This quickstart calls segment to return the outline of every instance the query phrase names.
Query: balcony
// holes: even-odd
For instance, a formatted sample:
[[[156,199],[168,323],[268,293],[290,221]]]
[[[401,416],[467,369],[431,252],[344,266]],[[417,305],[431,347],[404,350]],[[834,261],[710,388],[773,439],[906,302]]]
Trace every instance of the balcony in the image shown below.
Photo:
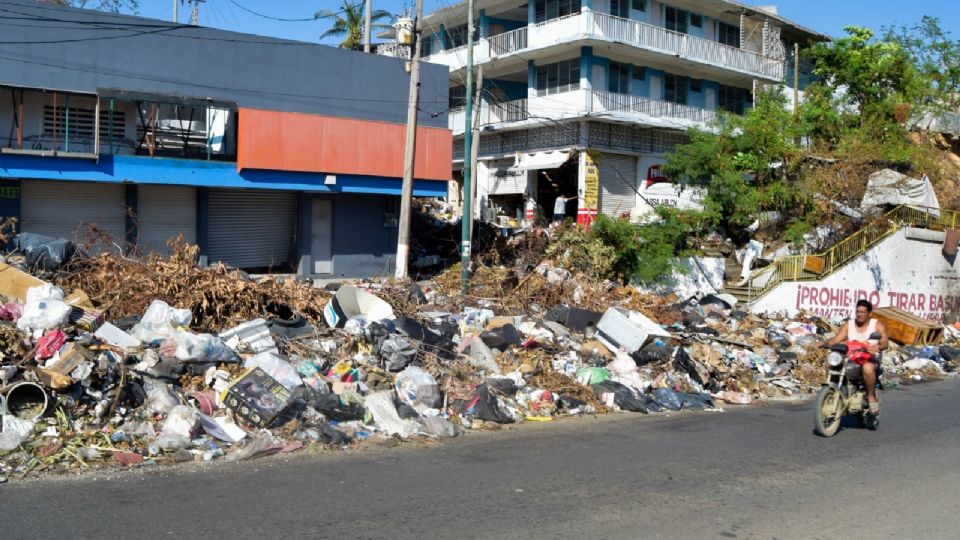
[[[713,41],[676,32],[660,27],[641,22],[589,11],[554,19],[487,38],[477,40],[474,50],[474,63],[479,64],[492,60],[515,56],[520,60],[518,53],[579,41],[602,41],[627,44],[658,54],[685,59],[707,65],[740,72],[748,76],[762,78],[772,81],[781,81],[784,76],[784,61]],[[462,46],[427,56],[425,61],[447,65],[453,71],[463,69],[466,64],[466,47]]]
[[[481,108],[479,121],[481,126],[507,127],[504,124],[519,123],[539,124],[584,117],[605,118],[610,120],[636,123],[653,127],[684,129],[691,127],[703,127],[717,116],[716,111],[649,98],[603,91],[574,90],[566,92],[494,104],[485,101]],[[450,110],[448,115],[450,128],[457,136],[464,132],[465,120],[463,107]]]

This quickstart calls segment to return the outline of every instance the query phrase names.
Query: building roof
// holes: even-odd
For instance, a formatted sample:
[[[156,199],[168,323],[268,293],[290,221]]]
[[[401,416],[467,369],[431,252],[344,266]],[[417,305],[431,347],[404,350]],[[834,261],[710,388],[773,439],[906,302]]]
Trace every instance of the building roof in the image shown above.
[[[316,44],[186,25],[140,17],[66,7],[25,0],[0,0],[0,86],[35,88],[90,94],[123,92],[237,103],[241,107],[317,114],[401,123],[405,122],[409,81],[403,60]],[[421,125],[445,128],[449,72],[447,67],[424,64],[421,69]]]

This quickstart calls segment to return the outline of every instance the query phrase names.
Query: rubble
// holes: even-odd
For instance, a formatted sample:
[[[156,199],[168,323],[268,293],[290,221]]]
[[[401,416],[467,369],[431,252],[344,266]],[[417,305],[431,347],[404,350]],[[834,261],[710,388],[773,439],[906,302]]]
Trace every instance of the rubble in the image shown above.
[[[1,268],[0,375],[0,475],[16,479],[41,473],[218,460],[241,461],[281,452],[455,436],[500,425],[624,411],[651,414],[673,411],[716,411],[773,399],[812,396],[825,377],[825,353],[817,346],[833,332],[838,322],[803,316],[788,320],[754,316],[738,309],[734,298],[712,294],[685,299],[668,294],[650,295],[595,278],[552,260],[548,254],[549,233],[530,232],[535,241],[517,237],[498,258],[512,264],[475,267],[470,295],[460,296],[457,266],[421,283],[367,280],[340,287],[334,296],[299,280],[257,280],[222,266],[199,268],[192,263],[192,248],[175,243],[172,256],[135,260],[112,255],[77,256],[55,271],[23,272],[15,255]],[[882,359],[888,385],[945,377],[960,366],[960,348],[948,345],[892,346]],[[78,307],[100,315],[82,322],[65,314]],[[949,344],[960,338],[960,326],[942,329]]]

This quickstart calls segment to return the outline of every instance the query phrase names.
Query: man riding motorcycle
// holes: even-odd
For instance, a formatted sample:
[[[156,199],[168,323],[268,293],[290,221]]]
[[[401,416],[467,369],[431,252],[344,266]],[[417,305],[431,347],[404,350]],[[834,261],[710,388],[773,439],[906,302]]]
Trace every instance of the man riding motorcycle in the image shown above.
[[[861,299],[856,303],[855,317],[840,329],[834,337],[827,341],[827,346],[848,342],[858,342],[867,343],[874,332],[879,333],[881,337],[878,343],[868,345],[865,352],[870,354],[854,354],[851,360],[861,366],[863,380],[866,390],[870,414],[875,415],[879,414],[879,405],[875,391],[877,379],[878,366],[880,362],[880,353],[888,348],[889,339],[885,326],[881,321],[872,318],[873,304],[865,299]]]

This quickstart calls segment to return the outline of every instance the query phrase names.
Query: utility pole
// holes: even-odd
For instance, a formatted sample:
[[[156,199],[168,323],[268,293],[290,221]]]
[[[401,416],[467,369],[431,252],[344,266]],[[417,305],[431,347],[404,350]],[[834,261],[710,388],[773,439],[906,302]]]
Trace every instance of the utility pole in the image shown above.
[[[472,214],[472,158],[473,128],[472,124],[473,102],[473,70],[474,12],[474,0],[468,0],[466,79],[465,91],[466,101],[464,112],[465,118],[464,141],[464,180],[461,246],[461,293],[467,295],[469,288],[469,267],[471,254]]]
[[[794,54],[793,58],[794,70],[793,77],[794,81],[793,88],[793,109],[794,115],[798,115],[799,89],[798,90],[799,82],[799,43],[794,43]]]
[[[399,219],[398,224],[398,240],[396,262],[395,278],[404,279],[408,277],[410,217],[414,176],[417,118],[419,99],[420,76],[421,24],[423,13],[423,0],[416,0],[415,15],[413,23],[413,49],[410,62],[410,81],[404,161],[404,168]]]
[[[364,19],[365,17],[364,30],[364,53],[371,53],[371,35],[372,13],[372,0],[365,0],[365,12]]]
[[[178,8],[180,0],[173,0],[173,21],[174,23],[178,23]]]
[[[475,82],[476,90],[474,98],[476,110],[472,128],[473,134],[471,158],[470,162],[471,166],[472,189],[469,198],[473,201],[477,200],[477,175],[478,157],[480,142],[480,131],[483,107],[481,98],[483,85],[484,73],[483,64],[477,70],[477,79]],[[470,241],[472,246],[472,237],[473,229],[471,226],[470,231]]]
[[[191,24],[194,26],[199,26],[199,3],[206,0],[193,0],[193,6],[191,18]]]

